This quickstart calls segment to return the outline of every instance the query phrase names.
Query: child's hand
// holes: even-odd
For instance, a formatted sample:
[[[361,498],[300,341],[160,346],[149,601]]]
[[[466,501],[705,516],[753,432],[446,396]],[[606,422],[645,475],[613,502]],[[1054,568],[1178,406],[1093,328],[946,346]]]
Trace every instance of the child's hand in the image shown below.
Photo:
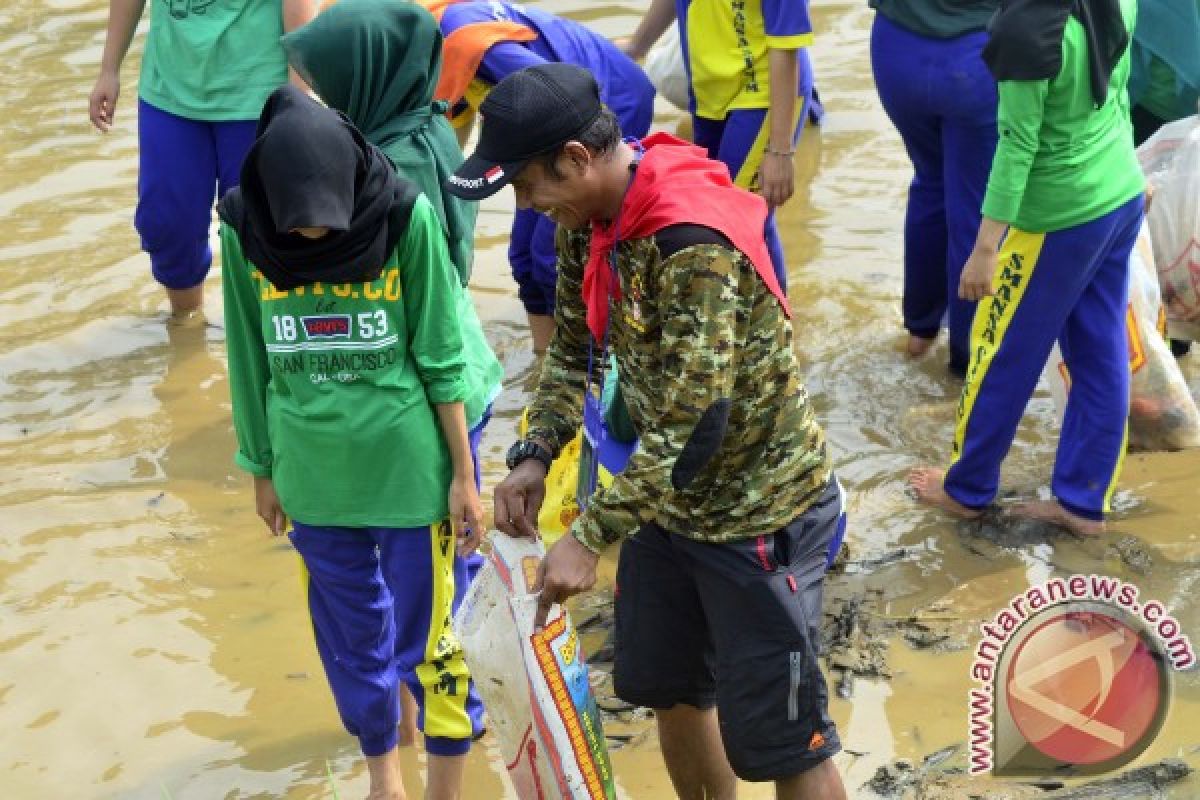
[[[963,268],[960,279],[958,295],[961,299],[973,302],[994,294],[993,278],[998,260],[997,252],[989,248],[976,245]]]
[[[256,511],[270,530],[273,536],[280,536],[284,534],[287,526],[287,519],[273,485],[271,478],[255,476],[254,481]]]
[[[794,165],[792,156],[769,150],[763,156],[759,172],[760,191],[769,208],[773,210],[787,202],[794,193]]]
[[[118,74],[114,72],[101,72],[89,97],[89,119],[98,130],[107,134],[114,122],[116,106],[120,91],[120,79]]]
[[[450,515],[458,541],[458,554],[464,557],[474,552],[480,543],[484,532],[484,523],[482,506],[473,475],[456,476],[451,482],[448,500]]]

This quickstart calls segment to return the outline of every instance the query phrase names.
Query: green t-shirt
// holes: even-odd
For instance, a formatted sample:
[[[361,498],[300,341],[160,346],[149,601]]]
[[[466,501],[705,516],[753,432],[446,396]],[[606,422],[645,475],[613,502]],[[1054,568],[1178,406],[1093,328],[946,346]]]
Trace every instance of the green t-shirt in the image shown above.
[[[227,349],[238,465],[254,475],[271,477],[286,514],[307,524],[356,527],[419,527],[445,519],[452,466],[433,404],[465,401],[467,359],[457,316],[462,288],[448,260],[444,235],[434,209],[422,195],[413,208],[408,230],[376,281],[333,285],[317,283],[279,292],[244,257],[236,231],[223,224],[221,232]]]
[[[1057,231],[1092,221],[1124,204],[1144,190],[1144,178],[1133,147],[1126,87],[1130,71],[1129,51],[1124,52],[1111,75],[1106,102],[1097,110],[1093,101],[1084,29],[1072,15],[1064,30],[1062,67],[1058,75],[1046,81],[999,81],[998,143],[983,204],[984,215],[1029,232]],[[1136,15],[1136,0],[1120,0],[1127,28],[1132,32]]]
[[[950,39],[972,32],[984,30],[999,4],[999,0],[870,0],[869,5],[893,22],[916,34],[937,39]]]
[[[147,103],[178,116],[204,121],[257,120],[268,95],[287,80],[287,62],[279,39],[283,32],[281,0],[151,0],[151,18],[141,66],[138,95]]]

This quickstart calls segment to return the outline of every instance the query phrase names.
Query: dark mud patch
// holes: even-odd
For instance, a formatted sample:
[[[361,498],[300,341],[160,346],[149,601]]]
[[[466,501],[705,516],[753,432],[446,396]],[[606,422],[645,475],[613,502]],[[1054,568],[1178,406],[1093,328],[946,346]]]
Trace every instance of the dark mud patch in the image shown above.
[[[1034,798],[1048,800],[1111,800],[1115,798],[1135,798],[1142,800],[1161,797],[1167,788],[1188,776],[1193,769],[1180,759],[1167,759],[1110,776],[1084,781],[1068,787],[1061,781],[1045,779],[1033,782],[991,780],[984,784],[978,779],[967,776],[962,763],[960,748],[951,747],[930,755],[919,765],[908,759],[900,759],[879,768],[863,788],[878,797],[899,800],[1027,800]]]

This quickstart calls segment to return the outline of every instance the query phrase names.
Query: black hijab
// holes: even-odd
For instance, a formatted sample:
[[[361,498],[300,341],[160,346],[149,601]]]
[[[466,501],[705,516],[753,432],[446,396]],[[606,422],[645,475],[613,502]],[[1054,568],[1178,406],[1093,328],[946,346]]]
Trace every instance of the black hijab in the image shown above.
[[[284,290],[315,282],[343,283],[375,280],[406,229],[413,205],[419,193],[414,185],[399,177],[382,151],[368,143],[342,114],[324,107],[290,84],[271,93],[258,122],[257,137],[242,166],[239,187],[228,191],[219,204],[219,216],[237,232],[245,255],[277,289]],[[328,227],[331,232],[315,241],[289,232],[297,227]]]
[[[1068,16],[1075,16],[1083,27],[1087,43],[1089,73],[1093,99],[1097,109],[1105,103],[1112,71],[1130,42],[1119,0],[1003,0],[989,26],[989,40],[983,51],[983,57],[995,80],[1041,80],[1054,78],[1062,68],[1062,40]]]

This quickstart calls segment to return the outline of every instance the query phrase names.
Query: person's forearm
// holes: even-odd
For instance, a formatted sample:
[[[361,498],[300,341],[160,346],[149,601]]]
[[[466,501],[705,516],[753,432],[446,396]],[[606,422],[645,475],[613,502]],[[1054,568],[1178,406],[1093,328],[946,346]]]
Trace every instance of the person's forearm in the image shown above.
[[[107,29],[101,64],[101,72],[118,72],[129,47],[144,9],[145,0],[110,0],[110,6]]]
[[[439,424],[451,456],[455,477],[474,479],[474,463],[471,452],[463,402],[435,404],[435,408],[439,419]]]
[[[674,0],[652,0],[651,4],[636,30],[630,39],[629,50],[629,55],[636,59],[644,58],[648,52],[668,28],[675,20],[675,11]]]
[[[772,152],[790,153],[792,149],[796,124],[795,118],[799,75],[799,50],[768,49],[769,92],[768,127],[769,135],[767,149]]]
[[[582,298],[582,281],[586,239],[580,234],[559,229],[556,238],[557,272],[554,330],[542,364],[538,384],[527,412],[529,434],[549,445],[550,451],[556,458],[563,447],[574,437],[582,419],[582,400],[590,362],[593,372],[592,381],[601,381],[600,359],[591,359],[592,339],[586,320],[586,310]]]
[[[316,0],[284,0],[282,10],[282,18],[284,33],[289,32],[305,25],[313,19],[319,11],[320,3]],[[297,71],[289,64],[288,70],[289,82],[304,91],[311,91],[311,89]]]
[[[1005,80],[998,83],[997,127],[999,136],[982,204],[982,211],[985,216],[1007,223],[1014,222],[1018,217],[1036,157],[1041,145],[1041,131],[1049,82],[1045,80],[1035,81],[1015,81]]]
[[[1008,227],[1006,223],[983,215],[980,225],[975,245],[976,249],[992,251],[997,251]]]

